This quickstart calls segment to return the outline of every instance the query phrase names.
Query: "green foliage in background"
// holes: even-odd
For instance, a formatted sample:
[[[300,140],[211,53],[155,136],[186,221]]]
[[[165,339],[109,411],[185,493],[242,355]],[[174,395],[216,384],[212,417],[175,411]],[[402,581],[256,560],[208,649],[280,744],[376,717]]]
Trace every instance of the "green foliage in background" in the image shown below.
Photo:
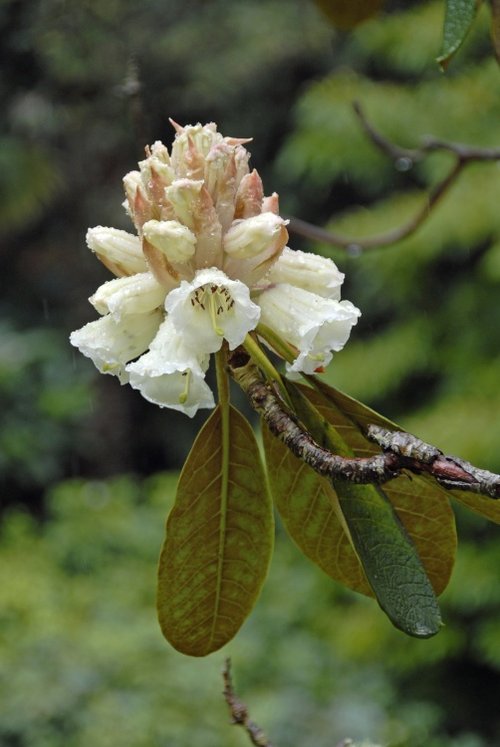
[[[48,521],[40,526],[24,512],[11,511],[4,522],[0,547],[0,743],[20,747],[95,747],[206,746],[243,747],[249,743],[245,734],[229,724],[220,675],[224,655],[232,655],[236,691],[275,744],[290,747],[330,747],[346,736],[404,747],[485,747],[496,743],[500,735],[495,683],[500,671],[498,620],[500,601],[497,579],[500,550],[496,536],[484,522],[467,517],[469,533],[475,538],[461,547],[457,571],[442,601],[448,624],[439,636],[427,641],[410,640],[396,631],[370,601],[346,591],[308,564],[281,533],[266,587],[253,614],[233,643],[224,651],[202,660],[186,658],[164,644],[154,615],[155,571],[166,511],[172,504],[177,474],[163,474],[141,483],[123,476],[112,481],[72,481],[61,484],[48,495]],[[466,695],[474,686],[476,698]]]
[[[469,167],[418,232],[393,246],[347,255],[345,251],[322,247],[347,272],[348,296],[363,310],[362,320],[345,351],[336,356],[326,376],[330,382],[400,422],[404,427],[447,451],[494,470],[500,469],[500,420],[492,415],[500,409],[500,344],[499,340],[500,216],[498,209],[500,174],[497,164],[476,164]],[[425,191],[445,175],[452,164],[448,156],[438,153],[418,164],[392,162],[367,140],[352,109],[352,101],[358,99],[371,123],[388,138],[408,148],[417,145],[420,137],[430,134],[442,139],[486,146],[498,146],[500,80],[496,64],[486,53],[479,23],[475,26],[461,56],[454,64],[454,74],[446,78],[429,66],[429,48],[419,40],[432,44],[432,28],[441,3],[430,3],[363,26],[352,41],[349,56],[356,58],[358,71],[339,69],[310,88],[297,104],[295,130],[280,155],[279,170],[296,187],[292,210],[307,219],[309,210],[320,210],[327,216],[336,211],[331,226],[351,237],[372,236],[404,223],[425,200]],[[375,64],[383,82],[373,80],[367,73]],[[346,190],[356,196],[348,208],[344,204]],[[319,199],[314,207],[309,194]]]
[[[82,428],[82,416],[87,414],[89,393],[87,383],[90,377],[76,362],[57,330],[50,328],[13,329],[4,322],[0,327],[0,408],[2,412],[0,423],[0,508],[13,499],[19,500],[19,494],[32,495],[44,489],[46,485],[62,478],[72,468],[71,461],[85,454],[85,435]]]

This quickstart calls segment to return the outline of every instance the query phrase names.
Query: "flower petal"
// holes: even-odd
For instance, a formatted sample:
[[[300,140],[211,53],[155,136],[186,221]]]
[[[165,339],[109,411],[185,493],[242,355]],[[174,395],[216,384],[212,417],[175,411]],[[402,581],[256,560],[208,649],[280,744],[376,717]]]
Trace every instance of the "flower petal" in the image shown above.
[[[90,357],[100,372],[115,375],[125,384],[128,380],[128,375],[124,370],[125,364],[143,353],[149,346],[157,331],[163,315],[161,311],[155,311],[148,314],[139,314],[129,315],[119,321],[108,315],[87,324],[80,329],[71,333],[70,342],[86,356]]]
[[[266,251],[276,240],[281,233],[283,227],[289,222],[270,212],[266,212],[246,219],[234,221],[224,237],[223,244],[224,250],[230,257],[239,259],[256,257]]]
[[[287,370],[296,372],[313,373],[317,368],[328,365],[332,357],[332,352],[341,350],[349,338],[352,326],[356,324],[361,312],[350,301],[339,301],[323,297],[303,289],[287,284],[279,284],[262,292],[258,299],[261,309],[261,322],[271,328],[289,343],[299,350],[299,354],[293,364],[287,364]]]
[[[195,254],[196,237],[187,226],[183,225],[177,221],[166,221],[150,220],[143,225],[143,234],[149,243],[164,254],[171,263],[180,262],[186,262]]]
[[[95,293],[89,300],[100,314],[111,313],[115,320],[119,321],[123,315],[132,314],[144,314],[163,306],[166,294],[165,288],[159,283],[151,272],[137,273],[129,277],[117,278],[107,282],[100,286]]]
[[[260,314],[260,308],[250,300],[249,288],[240,281],[230,279],[220,269],[212,268],[197,272],[192,282],[183,281],[180,286],[169,293],[165,302],[165,307],[179,333],[183,333],[187,345],[203,353],[211,353],[220,349],[224,338],[228,341],[231,350],[242,343],[247,333],[256,327]]]
[[[168,317],[160,327],[157,334],[151,344],[149,351],[136,361],[126,367],[130,385],[139,391],[145,399],[161,407],[166,407],[183,412],[191,417],[201,408],[214,408],[213,393],[205,381],[205,373],[209,360],[208,356],[198,356],[184,344],[183,338],[176,330],[170,318]]]
[[[179,222],[186,226],[195,234],[197,241],[195,258],[197,267],[208,267],[220,265],[222,258],[222,229],[212,200],[209,193],[202,180],[177,179],[166,190],[166,195],[173,207],[175,215]]]
[[[224,261],[224,270],[230,277],[240,279],[251,288],[258,286],[259,282],[278,259],[286,244],[288,237],[286,226],[288,222],[271,212],[267,212],[247,219],[235,222],[226,235],[224,246],[226,255]]]
[[[138,237],[123,230],[99,226],[87,230],[86,240],[88,247],[94,252],[105,266],[116,275],[120,277],[146,271],[147,267],[141,248],[141,243]]]
[[[317,255],[296,250],[285,247],[278,259],[271,268],[263,281],[271,284],[286,283],[324,297],[340,300],[340,289],[345,276],[340,272],[335,264],[331,259]]]

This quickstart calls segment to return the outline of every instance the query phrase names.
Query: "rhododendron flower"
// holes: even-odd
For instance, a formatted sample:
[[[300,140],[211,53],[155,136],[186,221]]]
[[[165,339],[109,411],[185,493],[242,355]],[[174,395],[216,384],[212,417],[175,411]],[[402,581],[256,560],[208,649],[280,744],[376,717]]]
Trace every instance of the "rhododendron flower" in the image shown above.
[[[351,303],[339,300],[343,276],[331,260],[288,249],[286,221],[279,216],[277,194],[265,198],[259,173],[248,169],[249,154],[244,145],[248,140],[221,136],[214,124],[181,127],[173,122],[176,132],[171,152],[159,141],[146,150],[146,158],[124,178],[126,198],[124,205],[136,229],[136,234],[100,226],[88,230],[87,245],[116,277],[100,286],[89,300],[102,317],[71,334],[70,340],[104,373],[110,373],[139,390],[144,397],[159,406],[177,409],[192,417],[200,407],[214,407],[213,395],[205,380],[210,354],[219,351],[225,340],[231,350],[241,345],[260,320],[298,351],[289,371],[309,373],[330,361],[333,351],[342,349],[360,313]]]

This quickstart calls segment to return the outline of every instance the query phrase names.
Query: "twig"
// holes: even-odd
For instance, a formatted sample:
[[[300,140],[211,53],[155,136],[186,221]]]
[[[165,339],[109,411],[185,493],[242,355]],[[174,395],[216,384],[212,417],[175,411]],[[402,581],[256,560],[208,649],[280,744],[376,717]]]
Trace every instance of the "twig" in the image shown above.
[[[258,369],[243,349],[239,348],[229,356],[229,372],[246,394],[253,409],[260,414],[273,434],[283,442],[294,454],[321,475],[333,479],[341,479],[364,484],[371,483],[382,484],[398,476],[405,470],[418,474],[427,473],[445,488],[462,490],[482,494],[496,499],[500,497],[500,476],[478,468],[458,458],[445,455],[438,449],[407,433],[389,431],[374,425],[368,426],[366,436],[381,446],[384,451],[371,457],[359,458],[345,458],[334,454],[318,445],[263,379]]]
[[[343,248],[354,253],[362,250],[391,245],[415,233],[428,217],[433,209],[456,181],[467,164],[479,161],[500,161],[500,149],[475,147],[464,144],[444,141],[429,136],[424,138],[419,148],[414,149],[404,148],[391,142],[375,129],[367,119],[359,103],[354,101],[353,108],[366,134],[377,148],[397,162],[403,159],[411,164],[421,161],[431,152],[444,151],[456,157],[453,166],[448,173],[429,193],[424,204],[411,219],[402,225],[372,237],[348,237],[333,231],[320,228],[300,219],[290,218],[289,231],[307,238]]]
[[[424,136],[418,149],[405,148],[391,142],[375,129],[366,116],[359,102],[354,100],[353,109],[359,120],[362,127],[375,146],[394,160],[403,158],[408,159],[414,163],[420,161],[429,153],[439,150],[446,151],[465,161],[495,161],[500,159],[500,148],[485,148],[441,140],[432,136]]]
[[[391,431],[375,425],[368,425],[366,436],[380,445],[386,452],[398,455],[404,459],[408,459],[414,470],[426,471],[436,479],[443,486],[450,489],[457,489],[484,494],[496,499],[500,498],[500,476],[491,472],[476,467],[470,463],[458,457],[447,455],[435,447],[422,441],[408,433]]]
[[[231,675],[231,662],[230,658],[226,658],[222,672],[224,684],[223,694],[230,711],[233,724],[242,726],[246,731],[252,744],[256,747],[273,747],[260,727],[250,720],[247,708],[235,693]]]

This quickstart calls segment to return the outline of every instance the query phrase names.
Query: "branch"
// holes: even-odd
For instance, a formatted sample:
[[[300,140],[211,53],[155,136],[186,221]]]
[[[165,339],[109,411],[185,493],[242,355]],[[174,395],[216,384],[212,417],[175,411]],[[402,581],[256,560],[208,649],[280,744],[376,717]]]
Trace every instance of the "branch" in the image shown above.
[[[418,149],[404,148],[390,141],[377,131],[367,119],[359,103],[354,101],[353,108],[365,132],[376,147],[398,163],[402,161],[408,163],[408,168],[416,162],[421,161],[430,153],[440,151],[451,153],[455,158],[453,166],[448,173],[429,193],[423,205],[410,220],[403,224],[376,236],[359,238],[349,237],[329,230],[323,229],[296,218],[290,218],[289,230],[303,237],[344,248],[353,253],[357,253],[362,250],[391,245],[413,234],[425,221],[438,203],[456,181],[467,164],[479,161],[500,161],[500,149],[478,147],[444,141],[431,137],[424,138],[421,145]]]
[[[271,743],[257,724],[250,720],[247,708],[243,702],[239,699],[234,690],[231,674],[231,662],[230,658],[226,658],[222,672],[224,684],[223,694],[230,711],[233,724],[243,726],[249,736],[251,743],[257,747],[272,747]]]
[[[446,489],[457,489],[486,495],[495,499],[500,498],[500,476],[478,468],[458,458],[445,455],[438,449],[405,432],[392,432],[374,425],[367,426],[366,436],[383,448],[383,452],[367,458],[345,458],[334,454],[318,445],[262,377],[259,371],[242,348],[238,348],[228,357],[229,372],[246,394],[252,407],[264,420],[271,431],[292,453],[311,467],[320,475],[333,479],[342,479],[357,483],[369,483],[382,484],[408,471],[418,474],[427,473]]]

